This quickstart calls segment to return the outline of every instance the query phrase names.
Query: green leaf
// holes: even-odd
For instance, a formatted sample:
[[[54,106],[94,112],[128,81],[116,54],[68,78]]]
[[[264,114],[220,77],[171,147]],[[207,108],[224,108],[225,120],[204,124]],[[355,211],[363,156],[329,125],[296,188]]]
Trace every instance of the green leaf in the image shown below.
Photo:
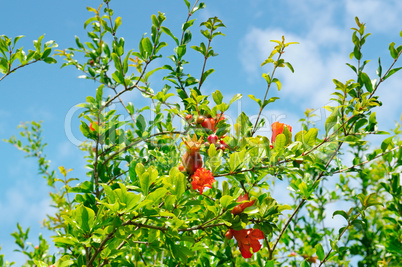
[[[86,29],[87,26],[92,22],[96,21],[98,19],[96,17],[93,17],[89,18],[89,19],[85,21],[84,25],[84,29]]]
[[[328,135],[329,131],[335,126],[338,120],[339,115],[338,109],[339,111],[340,106],[336,106],[338,107],[335,107],[331,114],[330,114],[326,120],[325,125],[326,135]]]
[[[369,195],[365,197],[364,202],[364,207],[367,208],[371,206],[373,206],[378,205],[383,206],[383,203],[379,202],[377,198],[376,199],[377,193],[372,193],[370,194]]]
[[[228,195],[225,195],[221,197],[220,201],[221,207],[225,209],[227,207],[233,202],[233,197]]]
[[[402,67],[398,67],[398,68],[391,69],[388,73],[384,78],[383,80],[385,80],[395,73],[401,69],[402,69]]]
[[[179,60],[186,54],[186,45],[181,45],[175,48],[174,49],[175,53],[176,53]]]
[[[348,222],[349,218],[349,215],[344,211],[342,210],[338,210],[334,212],[332,217],[334,217],[336,215],[340,215],[346,219]]]
[[[57,63],[57,60],[51,57],[48,57],[43,60],[43,61],[48,64],[53,64]]]
[[[155,14],[152,14],[151,17],[152,22],[155,27],[159,27],[159,22]]]
[[[154,202],[154,203],[159,201],[159,200],[165,196],[168,191],[166,188],[162,187],[157,189],[153,192],[148,195],[147,200],[150,200]]]
[[[190,2],[188,0],[184,0],[185,3],[187,7],[189,12],[190,12]]]
[[[386,138],[382,143],[381,145],[381,149],[384,153],[392,143],[393,139],[392,135],[391,137]]]
[[[255,96],[250,94],[251,95],[248,95],[249,98],[257,102],[260,107],[262,106],[262,102],[261,99],[257,99]]]
[[[79,206],[75,211],[75,220],[78,226],[86,233],[91,231],[93,224],[95,216],[95,212],[91,209],[83,206]]]
[[[120,27],[120,26],[122,22],[121,21],[121,17],[117,17],[115,20],[114,32],[115,31]]]
[[[395,43],[393,42],[391,43],[390,43],[389,47],[390,53],[392,58],[395,59],[398,57],[398,53],[395,48],[394,45],[395,47]]]
[[[186,190],[187,181],[185,177],[182,173],[178,173],[176,176],[177,178],[175,186],[175,196],[176,194],[179,199],[185,192]]]
[[[303,144],[308,148],[310,148],[314,146],[315,145],[318,133],[318,129],[314,128],[311,128],[304,137]]]
[[[78,239],[74,237],[70,236],[65,236],[67,237],[57,237],[53,238],[53,240],[55,243],[59,243],[71,245],[73,246],[77,244],[78,243],[79,243]]]
[[[100,103],[102,102],[103,90],[104,84],[101,85],[97,88],[96,99],[97,102]]]
[[[366,73],[362,72],[361,71],[360,76],[361,78],[367,90],[367,91],[371,93],[373,90],[373,86],[371,81],[369,77]]]
[[[145,197],[146,196],[147,196],[149,191],[150,181],[150,176],[148,172],[146,172],[142,174],[139,179],[140,183],[140,186]]]
[[[230,193],[229,185],[227,181],[225,179],[222,183],[222,191],[223,195],[229,195]]]
[[[188,21],[182,25],[182,29],[184,32],[190,27],[193,25],[196,19],[193,19]]]
[[[294,69],[292,65],[288,62],[283,63],[290,69],[292,73],[294,73]]]
[[[138,132],[142,132],[141,133],[145,131],[146,123],[144,118],[142,114],[141,114],[139,115],[138,115],[136,119],[136,123],[135,124],[138,130]],[[139,134],[139,136],[143,136],[141,135]]]
[[[275,83],[276,83],[277,87],[278,87],[278,91],[282,90],[281,89],[281,85],[280,81],[276,78],[275,78],[271,81]]]
[[[112,77],[114,80],[115,81],[120,84],[123,84],[124,86],[125,80],[124,82],[124,78],[121,72],[122,71],[116,70],[113,74],[112,72]]]
[[[291,143],[292,141],[292,134],[286,125],[285,124],[283,131],[283,133],[286,137],[287,142],[286,143],[287,145]]]
[[[265,108],[269,103],[273,103],[274,102],[278,99],[281,99],[278,97],[272,97],[264,101],[263,105],[262,103],[262,108]]]
[[[166,27],[162,26],[161,29],[162,32],[168,35],[176,42],[177,46],[179,46],[179,42],[178,38],[175,37],[170,30],[171,29],[169,29]]]
[[[283,150],[286,145],[286,136],[284,134],[280,134],[276,137],[274,145],[274,149],[278,151]]]
[[[143,38],[141,42],[143,47],[148,54],[147,57],[150,57],[152,53],[153,49],[152,43],[151,42],[149,38],[147,37],[145,38]]]
[[[230,100],[229,105],[229,106],[234,102],[242,98],[242,94],[237,94]]]
[[[324,250],[321,244],[322,243],[318,243],[315,247],[316,251],[316,253],[320,261],[324,260],[325,256]]]
[[[212,93],[212,95],[214,102],[218,105],[222,103],[223,97],[222,93],[218,90],[216,90],[216,91]]]
[[[354,49],[353,54],[356,59],[359,60],[362,58],[362,55],[359,49],[359,47],[355,46]]]
[[[275,61],[271,58],[269,58],[265,60],[261,65],[261,67],[269,63],[273,63]]]
[[[270,78],[269,73],[263,73],[262,76],[267,82],[269,84],[271,84],[271,76]]]
[[[207,77],[215,71],[214,69],[210,69],[206,71],[205,71],[202,76],[200,83],[201,84],[203,84]]]
[[[162,67],[158,67],[146,73],[145,77],[144,78],[145,81],[148,81],[148,78],[152,75],[157,71],[162,70],[160,69],[165,69]]]
[[[108,200],[110,201],[107,201],[111,204],[115,203],[115,196],[112,189],[111,188],[111,187],[106,184],[101,184],[102,188],[103,187]]]

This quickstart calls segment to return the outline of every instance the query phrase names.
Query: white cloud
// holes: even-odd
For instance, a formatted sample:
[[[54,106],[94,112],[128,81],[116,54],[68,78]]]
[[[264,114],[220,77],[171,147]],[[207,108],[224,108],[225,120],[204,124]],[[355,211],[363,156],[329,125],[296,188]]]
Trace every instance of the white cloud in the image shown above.
[[[7,216],[0,216],[0,221],[2,225],[13,225],[18,221],[26,226],[36,221],[38,224],[47,216],[45,215],[54,213],[54,209],[50,205],[50,200],[47,194],[47,190],[43,186],[33,185],[33,183],[24,181],[20,181],[6,192],[0,204],[0,213]]]
[[[283,34],[288,42],[298,41],[301,44],[289,46],[282,57],[291,63],[295,70],[295,74],[286,69],[278,69],[277,74],[281,81],[283,86],[281,93],[285,95],[289,101],[303,105],[303,109],[312,107],[317,108],[322,106],[328,102],[331,93],[334,87],[332,83],[333,76],[339,79],[346,79],[350,72],[345,64],[348,60],[345,45],[345,38],[341,32],[332,26],[317,26],[312,28],[311,32],[305,37],[296,34],[284,32],[282,29],[266,29],[252,28],[242,41],[241,46],[241,59],[244,69],[249,73],[250,81],[257,78],[261,72],[259,66],[267,57],[272,45],[268,45],[269,40],[280,39]],[[336,48],[330,53],[323,52],[328,43]]]
[[[400,15],[402,11],[402,2],[399,0],[386,0],[388,1],[380,0],[345,0],[345,8],[348,14],[352,16],[358,16],[362,22],[366,22],[367,26],[375,31],[385,33],[389,32],[393,32],[397,30],[402,30],[402,18]]]
[[[402,107],[400,103],[402,98],[402,72],[397,72],[382,84],[377,91],[378,96],[379,94],[379,99],[383,104],[383,106],[376,109],[377,120],[379,125],[379,130],[388,130],[391,128],[395,128],[395,121],[400,121],[402,113]],[[382,139],[386,139],[384,135]]]
[[[352,48],[350,40],[352,18],[356,15],[366,22],[368,27],[375,31],[384,32],[399,30],[402,24],[402,19],[399,15],[402,11],[402,2],[395,0],[386,1],[374,0],[347,0],[331,3],[314,0],[307,1],[287,1],[286,4],[293,7],[289,12],[295,12],[290,15],[292,23],[298,23],[302,25],[297,33],[286,31],[282,28],[264,28],[252,27],[240,43],[240,59],[245,70],[249,76],[249,82],[253,84],[256,79],[260,79],[262,71],[259,66],[267,57],[273,45],[268,42],[273,39],[280,39],[283,34],[288,41],[298,41],[299,45],[289,46],[283,57],[293,64],[295,71],[294,75],[287,70],[279,70],[277,73],[283,84],[283,89],[281,93],[285,95],[290,102],[300,104],[303,109],[309,107],[317,108],[325,104],[328,100],[333,89],[332,79],[346,80],[354,77],[353,73],[344,63],[349,61],[348,55]],[[394,96],[392,97],[385,96],[384,104],[389,101],[395,108],[395,101],[400,98]],[[399,91],[395,93],[399,96]]]

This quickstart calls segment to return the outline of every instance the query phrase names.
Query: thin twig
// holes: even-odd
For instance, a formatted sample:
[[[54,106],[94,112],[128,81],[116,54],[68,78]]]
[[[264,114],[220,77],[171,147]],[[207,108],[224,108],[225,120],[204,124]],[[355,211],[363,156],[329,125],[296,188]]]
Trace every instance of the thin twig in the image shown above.
[[[342,232],[339,236],[337,241],[341,241],[340,240],[343,235],[354,222],[361,214],[360,212],[352,221],[348,221],[348,225],[345,227],[344,228]],[[324,258],[320,263],[318,267],[322,266],[322,264],[324,264],[327,260],[333,249],[331,248],[328,252]]]
[[[290,223],[295,215],[297,214],[300,209],[305,203],[307,200],[303,198],[292,214],[288,219],[285,224],[277,238],[271,250],[272,252],[273,253],[282,236]],[[325,169],[327,168],[332,161],[335,156],[339,151],[343,143],[342,141],[338,146],[338,147],[327,162],[324,168]],[[322,177],[323,176],[324,176],[325,171],[323,170],[317,177],[314,182],[313,188],[315,184],[319,182]]]
[[[103,164],[106,164],[112,159],[119,154],[126,151],[130,148],[144,141],[148,140],[153,137],[161,135],[176,134],[181,134],[183,135],[187,133],[183,132],[175,131],[172,131],[168,132],[162,132],[156,133],[148,137],[149,138],[139,140],[132,143],[122,148],[111,155],[105,160]]]
[[[388,70],[386,72],[380,79],[378,83],[375,87],[373,91],[371,93],[369,97],[370,100],[378,88],[380,84],[384,81],[384,79],[389,72],[390,72],[392,68],[399,58],[402,52],[402,49],[398,54],[396,58],[395,58],[393,62],[390,66]]]
[[[32,61],[26,64],[18,66],[19,67],[16,67],[13,69],[9,71],[0,78],[0,82],[6,77],[10,74],[19,69],[20,68],[24,67],[37,62],[42,60],[38,59],[33,61]]]
[[[402,145],[401,145],[392,149],[379,154],[372,159],[371,160],[367,160],[358,164],[356,164],[350,167],[340,170],[334,172],[331,174],[335,174],[347,171],[351,169],[353,169],[357,167],[368,163],[375,160],[376,159],[380,157],[398,149],[402,148]]]
[[[270,79],[271,82],[269,83],[268,84],[264,98],[264,100],[262,101],[263,105],[267,97],[270,87],[271,86],[274,75],[277,68],[277,66],[275,65],[272,72]],[[257,129],[256,130],[259,120],[259,119],[264,107],[262,106],[261,105],[256,121],[254,125],[253,130],[251,134],[251,136],[253,136]],[[280,52],[279,50],[277,61],[277,63],[280,59],[284,49],[282,48]]]

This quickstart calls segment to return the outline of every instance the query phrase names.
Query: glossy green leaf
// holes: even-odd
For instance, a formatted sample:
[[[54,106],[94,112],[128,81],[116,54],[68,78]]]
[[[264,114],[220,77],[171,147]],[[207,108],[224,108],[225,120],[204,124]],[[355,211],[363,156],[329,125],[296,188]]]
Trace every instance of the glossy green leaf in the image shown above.
[[[332,112],[328,117],[326,120],[325,125],[326,134],[328,135],[329,131],[333,128],[338,121],[339,113],[339,106],[338,106],[334,108]]]
[[[321,244],[322,243],[318,243],[315,247],[317,256],[319,257],[317,258],[321,261],[324,260],[325,256],[324,250]]]

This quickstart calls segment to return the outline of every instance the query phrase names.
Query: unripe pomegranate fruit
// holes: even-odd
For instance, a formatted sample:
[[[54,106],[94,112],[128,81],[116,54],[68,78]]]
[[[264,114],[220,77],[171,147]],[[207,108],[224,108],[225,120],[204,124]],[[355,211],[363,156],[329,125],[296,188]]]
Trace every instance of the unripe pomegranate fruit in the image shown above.
[[[213,118],[206,118],[202,124],[201,122],[202,127],[209,129],[209,130],[214,131],[215,125],[215,119]]]
[[[233,233],[231,229],[230,229],[226,232],[225,237],[225,238],[229,240],[233,238]]]
[[[188,123],[192,122],[193,118],[194,117],[190,114],[189,114],[185,116],[185,119]]]
[[[212,144],[216,144],[218,140],[218,136],[214,134],[212,134],[207,137],[209,138],[207,138],[209,143]]]
[[[201,115],[201,117],[200,115],[197,119],[197,124],[201,124],[204,123],[205,119],[205,117]]]
[[[229,147],[222,139],[219,143],[218,149],[225,150],[226,148],[230,148]]]

